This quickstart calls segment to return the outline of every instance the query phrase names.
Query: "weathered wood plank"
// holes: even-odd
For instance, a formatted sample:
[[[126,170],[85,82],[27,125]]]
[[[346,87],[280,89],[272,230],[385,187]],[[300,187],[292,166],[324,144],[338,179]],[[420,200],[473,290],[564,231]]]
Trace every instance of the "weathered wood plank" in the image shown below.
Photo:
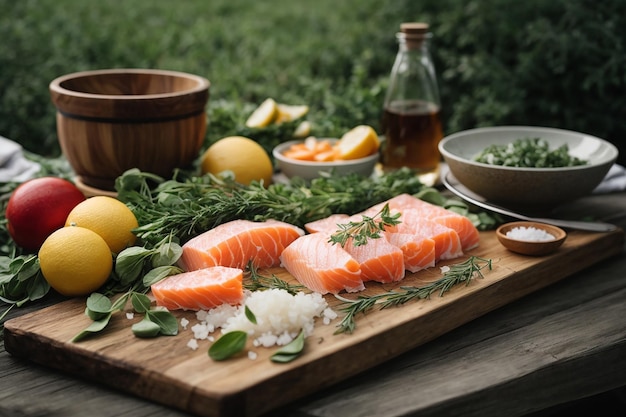
[[[144,340],[133,338],[128,321],[118,319],[106,334],[79,344],[68,343],[71,337],[89,323],[82,314],[84,300],[68,301],[8,322],[5,331],[6,349],[16,355],[25,355],[31,360],[60,368],[64,371],[95,379],[123,390],[179,409],[206,416],[259,415],[368,369],[443,335],[470,321],[562,279],[581,269],[620,252],[623,247],[623,233],[599,234],[572,232],[559,252],[549,257],[535,258],[515,255],[500,247],[491,231],[484,234],[480,248],[472,254],[494,259],[494,269],[468,287],[456,288],[445,296],[391,310],[377,311],[361,319],[356,334],[333,337],[334,327],[319,327],[312,337],[325,342],[310,346],[306,354],[297,361],[286,365],[276,365],[266,360],[271,352],[261,352],[256,362],[243,359],[214,364],[207,358],[205,349],[194,352],[185,347],[188,338],[181,337]],[[438,411],[437,402],[446,400],[445,391],[453,392],[464,386],[467,394],[447,403],[452,406],[466,398],[473,402],[472,395],[482,395],[496,385],[482,386],[476,380],[497,381],[497,375],[480,375],[490,369],[472,369],[472,363],[489,364],[489,352],[523,338],[511,331],[500,338],[491,337],[488,342],[477,341],[470,349],[475,359],[465,358],[456,364],[467,378],[450,380],[450,375],[442,375],[439,390],[434,375],[426,374],[429,387],[420,387],[424,400],[421,412]],[[549,356],[537,349],[537,355],[525,356],[536,367],[544,361],[554,367]],[[372,415],[374,396],[357,408]],[[411,277],[402,284],[410,284],[412,280],[432,279],[431,272]],[[343,394],[341,402],[354,413],[354,405]],[[501,366],[509,366],[516,363],[500,355]],[[333,403],[330,395],[329,408],[335,411],[345,409]],[[395,404],[395,412],[402,416],[402,406]],[[503,373],[502,384],[506,383],[510,370]],[[520,374],[514,377],[523,382],[526,375]],[[419,381],[412,381],[413,388],[419,387]],[[396,377],[391,386],[403,381]],[[343,415],[337,414],[317,414],[318,410],[310,415]],[[551,322],[541,322],[536,325],[547,326]],[[523,345],[514,352],[530,348]],[[522,329],[528,331],[533,327],[529,324]],[[467,386],[474,382],[474,390]]]

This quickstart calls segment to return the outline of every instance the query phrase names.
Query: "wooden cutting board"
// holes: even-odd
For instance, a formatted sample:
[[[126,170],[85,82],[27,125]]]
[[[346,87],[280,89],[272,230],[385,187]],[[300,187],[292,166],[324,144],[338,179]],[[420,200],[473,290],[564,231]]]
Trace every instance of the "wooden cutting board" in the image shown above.
[[[309,338],[303,355],[291,363],[277,365],[268,359],[275,349],[248,347],[259,355],[254,361],[245,354],[223,362],[213,362],[207,353],[210,342],[200,340],[200,349],[193,350],[186,346],[193,336],[191,330],[181,330],[178,336],[140,339],[133,336],[130,327],[139,317],[131,320],[117,313],[109,329],[96,337],[77,343],[70,343],[70,339],[91,322],[84,314],[85,299],[74,299],[7,321],[4,332],[6,350],[12,354],[85,378],[90,378],[129,393],[201,416],[257,416],[361,372],[442,335],[484,314],[622,252],[624,243],[624,231],[618,230],[610,233],[570,232],[563,246],[554,254],[542,257],[532,257],[515,254],[501,247],[493,232],[481,232],[481,246],[467,254],[492,259],[493,270],[484,270],[484,278],[472,280],[468,286],[459,285],[443,296],[435,295],[430,299],[408,303],[400,307],[373,311],[358,318],[356,331],[352,334],[334,334],[336,324],[341,317],[329,325],[320,324]],[[418,285],[441,278],[440,266],[460,262],[467,258],[462,258],[407,276],[401,285]],[[367,293],[373,293],[393,289],[399,285],[368,284]],[[260,271],[263,275],[274,273],[283,278],[291,278],[283,269]],[[188,328],[197,321],[193,312],[176,312],[177,316],[188,318],[191,322]],[[326,296],[330,305],[337,306],[338,302],[333,296]]]

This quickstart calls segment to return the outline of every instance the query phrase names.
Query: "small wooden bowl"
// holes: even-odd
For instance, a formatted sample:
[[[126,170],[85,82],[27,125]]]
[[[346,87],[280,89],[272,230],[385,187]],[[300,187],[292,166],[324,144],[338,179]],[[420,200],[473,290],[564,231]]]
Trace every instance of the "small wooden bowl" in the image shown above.
[[[65,75],[52,81],[49,87],[51,99],[57,110],[57,133],[61,149],[75,172],[86,186],[104,190],[114,190],[115,179],[129,169],[134,168],[169,178],[175,168],[187,168],[197,158],[205,137],[207,121],[206,108],[209,96],[209,81],[199,76],[180,72],[148,69],[111,69],[79,72]]]
[[[555,251],[563,244],[567,236],[565,231],[558,227],[542,223],[521,221],[522,222],[513,222],[501,225],[496,231],[496,236],[501,244],[511,251],[526,255],[539,256],[546,255]],[[515,228],[533,228],[542,230],[555,237],[554,239],[542,241],[532,240],[525,240],[517,239],[507,236],[507,233]]]

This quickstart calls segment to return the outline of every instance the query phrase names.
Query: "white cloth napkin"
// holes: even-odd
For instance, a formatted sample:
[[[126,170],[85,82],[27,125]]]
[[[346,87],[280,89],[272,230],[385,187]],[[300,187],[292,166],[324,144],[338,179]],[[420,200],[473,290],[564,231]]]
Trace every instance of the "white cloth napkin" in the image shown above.
[[[26,159],[23,154],[23,148],[18,144],[4,137],[0,136],[0,183],[11,182],[23,182],[33,177],[40,170],[40,165],[33,161]]]
[[[610,193],[615,192],[626,191],[626,167],[616,164],[614,164],[609,171],[603,180],[593,191],[594,194]]]

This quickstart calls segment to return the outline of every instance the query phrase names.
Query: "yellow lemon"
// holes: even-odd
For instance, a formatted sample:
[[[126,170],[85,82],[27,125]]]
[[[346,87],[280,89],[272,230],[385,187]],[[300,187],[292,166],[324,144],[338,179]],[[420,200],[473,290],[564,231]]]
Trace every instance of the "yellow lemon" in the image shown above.
[[[380,144],[378,136],[374,129],[370,126],[366,125],[359,125],[344,134],[337,143],[336,146],[339,158],[344,160],[362,158],[373,154],[378,151]]]
[[[256,128],[265,127],[274,122],[278,114],[278,108],[277,104],[275,100],[271,98],[267,98],[258,106],[248,118],[245,123],[247,127]]]
[[[109,247],[111,252],[118,253],[127,247],[133,245],[137,237],[133,234],[132,230],[138,227],[138,222],[133,212],[123,203],[115,198],[106,196],[94,196],[80,203],[71,211],[66,220],[65,226],[76,225],[93,231],[103,238]]]
[[[290,121],[298,119],[304,116],[308,113],[309,109],[308,105],[290,105],[279,103],[277,105],[277,114],[276,118],[275,123],[281,123]]]
[[[201,169],[203,174],[208,173],[216,175],[224,171],[232,171],[235,177],[235,181],[248,186],[252,181],[263,181],[264,186],[270,184],[272,180],[273,170],[273,166],[268,154],[262,146],[253,140],[242,136],[231,136],[220,139],[208,148],[201,157]]]
[[[309,136],[311,131],[312,127],[310,122],[305,120],[305,121],[300,122],[299,124],[294,131],[293,136],[296,138],[304,138]]]
[[[108,245],[98,234],[86,228],[72,226],[61,228],[54,232],[45,240],[40,249],[38,255],[42,274],[51,287],[61,294],[67,296],[83,296],[95,291],[105,283],[111,273],[113,264],[112,255]]]

